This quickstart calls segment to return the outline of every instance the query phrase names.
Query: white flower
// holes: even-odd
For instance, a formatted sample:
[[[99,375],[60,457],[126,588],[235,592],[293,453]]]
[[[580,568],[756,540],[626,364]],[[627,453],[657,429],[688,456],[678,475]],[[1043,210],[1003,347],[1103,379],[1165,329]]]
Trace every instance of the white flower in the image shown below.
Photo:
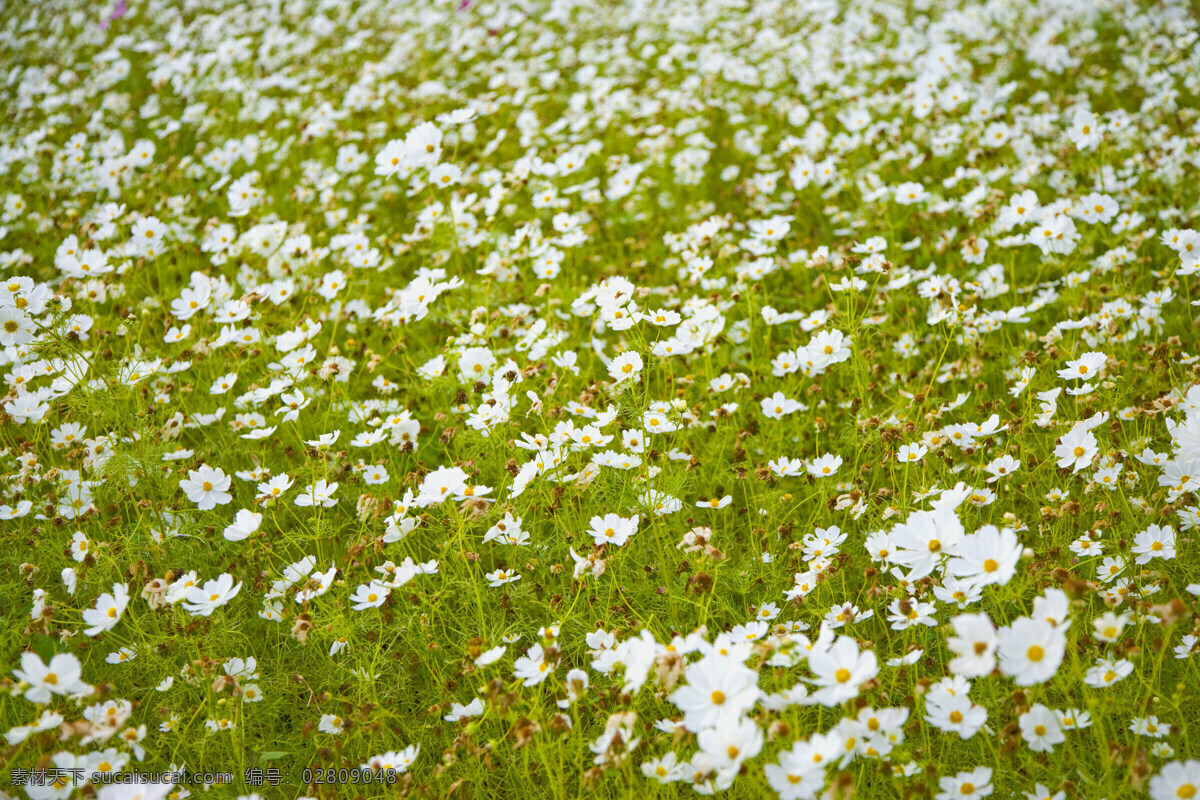
[[[83,615],[83,621],[90,626],[84,631],[87,636],[95,636],[102,632],[110,630],[118,624],[128,604],[129,597],[127,584],[113,584],[113,594],[104,593],[97,599],[95,608],[84,610]]]
[[[596,545],[607,544],[619,547],[624,545],[638,530],[639,520],[638,516],[626,518],[614,513],[610,513],[603,516],[595,516],[591,518],[589,532]]]
[[[533,644],[526,653],[514,661],[514,677],[523,680],[526,687],[533,686],[541,683],[554,671],[556,664],[546,660],[543,647],[539,644]]]
[[[894,193],[895,201],[901,205],[910,205],[922,202],[926,199],[927,195],[925,188],[921,184],[914,182],[906,182],[897,186]]]
[[[1119,615],[1107,610],[1105,613],[1093,620],[1093,633],[1096,639],[1103,642],[1114,642],[1119,639],[1129,619],[1127,615]]]
[[[232,389],[238,378],[237,373],[229,373],[216,379],[210,387],[210,394],[216,395],[225,393]]]
[[[241,582],[234,585],[232,575],[226,573],[221,575],[216,579],[206,581],[202,587],[192,586],[188,588],[184,594],[184,606],[191,614],[199,616],[209,616],[215,609],[224,605],[239,593],[242,586]]]
[[[69,653],[60,653],[53,656],[47,666],[34,652],[24,652],[21,656],[21,667],[12,671],[18,680],[30,684],[24,693],[25,699],[35,703],[44,704],[49,702],[52,695],[90,694],[94,688],[81,680],[82,668],[77,657]]]
[[[1057,626],[1045,620],[1022,617],[1013,622],[1010,626],[1001,629],[999,635],[1000,668],[1003,673],[1013,677],[1018,686],[1029,686],[1047,681],[1055,674],[1064,656],[1066,641],[1063,631]]]
[[[824,454],[810,462],[807,466],[809,474],[817,478],[829,477],[835,474],[844,461],[840,456],[829,454]]]
[[[754,706],[760,695],[757,685],[757,674],[734,657],[714,654],[692,664],[686,670],[686,685],[674,691],[669,698],[684,714],[684,724],[689,731],[697,732],[711,727],[732,723]]]
[[[8,306],[0,305],[0,347],[10,347],[26,345],[33,341],[36,330],[33,320],[22,310],[14,306]]]
[[[87,537],[80,531],[76,531],[73,535],[70,549],[73,559],[77,562],[83,562],[89,553],[90,543]]]
[[[338,487],[338,483],[329,483],[324,479],[320,479],[314,484],[307,486],[303,492],[296,497],[295,504],[302,507],[321,506],[327,508],[336,505],[337,501],[333,496]]]
[[[480,654],[474,661],[475,665],[479,667],[484,667],[496,662],[503,656],[507,648],[503,645],[499,645]]]
[[[1071,467],[1073,472],[1077,472],[1091,465],[1098,452],[1096,437],[1087,429],[1077,426],[1062,437],[1060,444],[1056,446],[1054,454],[1059,459],[1057,463],[1060,468]]]
[[[1152,523],[1148,528],[1138,533],[1134,538],[1134,545],[1131,549],[1133,553],[1137,554],[1136,563],[1140,565],[1149,563],[1153,559],[1158,558],[1169,560],[1176,558],[1176,534],[1171,526],[1160,526]]]
[[[609,374],[615,381],[619,382],[636,379],[643,369],[643,361],[638,353],[630,351],[619,355],[611,361],[608,368]]]
[[[215,469],[203,464],[198,470],[189,471],[189,478],[180,480],[179,485],[187,495],[189,501],[197,504],[200,511],[212,510],[216,505],[223,505],[229,503],[232,499],[232,495],[228,493],[232,479],[219,468]]]
[[[1051,752],[1055,745],[1064,741],[1065,737],[1062,731],[1058,716],[1045,706],[1039,703],[1032,706],[1029,711],[1020,716],[1019,723],[1023,738],[1033,752]]]
[[[951,620],[955,636],[947,638],[947,646],[955,655],[948,666],[952,674],[966,677],[983,677],[989,675],[995,667],[995,655],[998,641],[995,629],[989,617],[985,614],[967,614],[958,616]]]
[[[390,587],[374,579],[368,584],[359,585],[351,598],[353,610],[362,611],[368,608],[380,607],[387,599],[391,591]]]
[[[230,541],[242,541],[259,529],[262,519],[262,514],[243,509],[237,512],[233,523],[226,527],[223,532],[224,538]]]
[[[478,716],[484,712],[484,706],[480,698],[476,697],[469,704],[465,705],[456,702],[452,704],[451,712],[443,717],[444,720],[450,722],[457,722],[463,719]]]
[[[462,172],[456,165],[445,163],[447,164],[440,164],[432,168],[429,173],[429,182],[434,186],[440,188],[445,188],[454,186],[461,180]]]
[[[489,573],[485,576],[489,582],[489,586],[494,588],[519,580],[521,575],[510,570],[501,568]]]
[[[839,636],[835,642],[826,649],[814,648],[808,659],[809,668],[815,675],[814,683],[821,688],[811,696],[811,702],[834,707],[858,695],[860,685],[874,677],[879,672],[877,659],[873,651],[860,651],[856,642],[848,636]]]
[[[1074,111],[1071,124],[1067,127],[1067,136],[1078,149],[1083,150],[1095,147],[1101,141],[1101,126],[1095,115],[1090,110],[1079,108]]]

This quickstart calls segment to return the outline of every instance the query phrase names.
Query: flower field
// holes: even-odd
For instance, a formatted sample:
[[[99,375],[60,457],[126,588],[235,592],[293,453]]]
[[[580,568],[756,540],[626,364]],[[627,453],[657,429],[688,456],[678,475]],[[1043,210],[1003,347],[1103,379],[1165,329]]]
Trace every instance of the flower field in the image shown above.
[[[425,0],[123,0],[115,5],[47,0],[0,7],[0,619],[0,798],[652,798],[1200,800],[1200,13],[1187,1],[703,0]]]

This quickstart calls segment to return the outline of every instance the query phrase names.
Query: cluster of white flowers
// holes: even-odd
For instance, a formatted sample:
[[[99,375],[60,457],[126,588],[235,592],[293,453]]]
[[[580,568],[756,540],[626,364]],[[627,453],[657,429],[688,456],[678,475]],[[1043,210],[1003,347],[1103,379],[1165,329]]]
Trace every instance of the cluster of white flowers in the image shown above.
[[[185,784],[120,785],[109,775],[239,753],[239,763],[289,766],[291,793],[322,794],[318,770],[395,784],[403,796],[555,796],[653,791],[778,797],[1125,797],[1188,800],[1200,791],[1200,728],[1185,689],[1200,678],[1200,337],[1200,223],[1192,186],[1200,160],[1200,21],[1184,1],[686,2],[294,0],[13,3],[0,32],[0,373],[0,514],[7,558],[0,574],[6,605],[30,609],[27,627],[7,616],[12,678],[0,687],[8,756],[55,775],[20,785],[30,800],[189,797]]]

